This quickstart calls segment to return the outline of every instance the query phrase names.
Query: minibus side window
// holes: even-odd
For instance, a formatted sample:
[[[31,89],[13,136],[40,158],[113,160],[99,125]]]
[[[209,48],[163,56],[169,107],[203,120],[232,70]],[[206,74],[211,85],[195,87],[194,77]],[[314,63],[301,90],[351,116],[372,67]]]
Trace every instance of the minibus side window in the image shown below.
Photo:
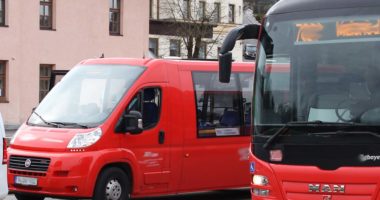
[[[218,72],[192,72],[195,93],[197,114],[198,137],[203,138],[216,137],[249,135],[250,123],[251,122],[250,113],[252,103],[252,91],[253,91],[251,82],[253,74],[251,73],[232,73],[231,80],[228,84],[218,82]]]
[[[131,111],[137,111],[141,113],[142,114],[143,122],[143,127],[144,129],[148,129],[152,128],[158,123],[160,114],[161,106],[161,90],[158,88],[146,88],[144,89],[139,91],[131,101],[127,107],[127,108],[124,114],[128,114]]]
[[[156,88],[145,88],[143,94],[142,110],[143,118],[143,125],[144,129],[147,129],[155,126],[158,122],[160,113],[161,101],[161,93],[160,89]]]

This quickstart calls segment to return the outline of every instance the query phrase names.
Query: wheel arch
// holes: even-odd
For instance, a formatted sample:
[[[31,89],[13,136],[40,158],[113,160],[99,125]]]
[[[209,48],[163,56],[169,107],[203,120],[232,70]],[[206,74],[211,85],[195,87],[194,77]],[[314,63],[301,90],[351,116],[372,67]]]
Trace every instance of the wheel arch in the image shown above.
[[[131,194],[139,191],[139,187],[136,187],[140,182],[138,174],[139,174],[139,168],[137,164],[137,159],[133,153],[127,150],[121,150],[119,149],[115,151],[110,151],[98,153],[102,156],[100,156],[95,160],[94,160],[93,164],[90,168],[90,172],[89,177],[86,184],[88,188],[87,191],[90,196],[94,194],[95,187],[99,177],[104,170],[111,167],[115,167],[119,168],[125,172],[130,182],[131,186],[131,191],[130,189]]]
[[[101,173],[105,170],[112,167],[121,169],[127,176],[131,187],[130,190],[131,194],[133,192],[134,184],[133,172],[131,167],[129,163],[125,162],[113,162],[105,165],[100,169],[98,175],[97,175],[95,183],[97,182]],[[95,191],[95,186],[94,189]]]

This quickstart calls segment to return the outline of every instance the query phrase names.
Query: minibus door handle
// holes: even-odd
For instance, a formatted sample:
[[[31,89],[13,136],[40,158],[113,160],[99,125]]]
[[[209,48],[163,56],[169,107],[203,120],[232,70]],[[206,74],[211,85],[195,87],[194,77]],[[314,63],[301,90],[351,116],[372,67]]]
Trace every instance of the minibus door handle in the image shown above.
[[[159,138],[158,138],[159,140],[159,144],[164,144],[165,138],[165,132],[162,130],[160,130],[159,133]]]

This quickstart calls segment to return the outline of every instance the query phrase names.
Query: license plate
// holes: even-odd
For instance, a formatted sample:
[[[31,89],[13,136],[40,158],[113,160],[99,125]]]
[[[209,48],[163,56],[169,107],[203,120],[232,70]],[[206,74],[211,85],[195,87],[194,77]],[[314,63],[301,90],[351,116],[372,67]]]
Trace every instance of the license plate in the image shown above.
[[[29,186],[37,186],[38,181],[37,178],[23,177],[19,176],[15,176],[15,183],[20,185]]]

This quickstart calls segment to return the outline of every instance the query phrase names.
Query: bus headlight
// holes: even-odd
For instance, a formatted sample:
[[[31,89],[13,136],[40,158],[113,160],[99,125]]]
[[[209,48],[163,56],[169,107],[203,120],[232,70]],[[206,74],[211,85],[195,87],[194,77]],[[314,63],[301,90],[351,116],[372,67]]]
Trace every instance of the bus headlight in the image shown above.
[[[68,148],[82,148],[90,146],[97,142],[101,137],[102,135],[102,130],[99,128],[97,128],[97,129],[88,133],[78,133],[72,138],[67,147]]]
[[[267,186],[269,182],[267,177],[266,176],[258,175],[254,175],[252,179],[252,181],[253,185],[260,186]]]

